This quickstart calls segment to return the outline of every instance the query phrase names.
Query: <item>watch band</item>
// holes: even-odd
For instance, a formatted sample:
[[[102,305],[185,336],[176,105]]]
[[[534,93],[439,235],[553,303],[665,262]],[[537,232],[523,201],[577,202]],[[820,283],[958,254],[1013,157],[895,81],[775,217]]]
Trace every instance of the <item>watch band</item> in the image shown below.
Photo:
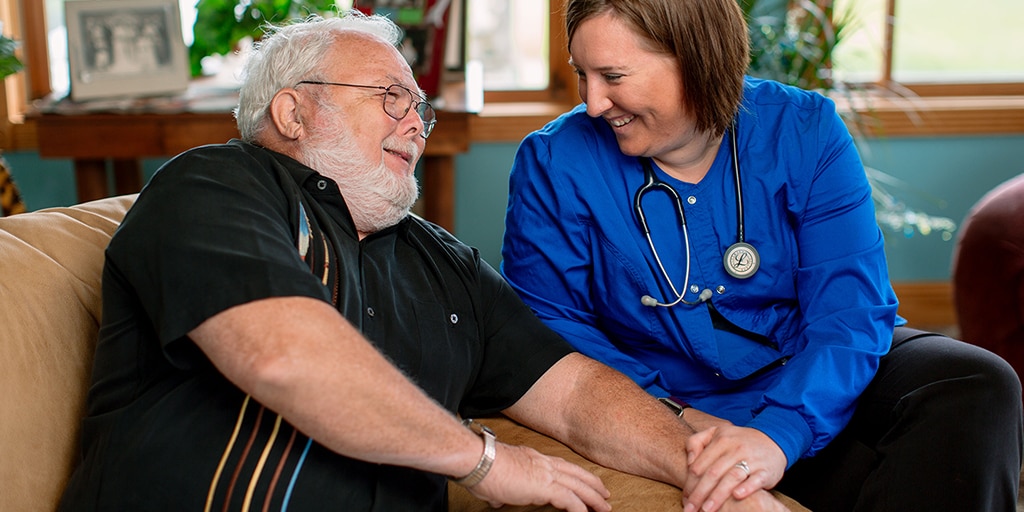
[[[667,406],[677,417],[682,417],[684,410],[693,406],[683,400],[677,397],[662,397],[657,399]]]
[[[483,453],[476,467],[468,474],[462,477],[452,479],[453,482],[465,487],[472,487],[478,484],[485,478],[492,466],[496,453],[496,448],[495,443],[496,437],[493,431],[487,426],[475,422],[471,419],[465,419],[462,424],[482,437],[484,441],[484,448]]]

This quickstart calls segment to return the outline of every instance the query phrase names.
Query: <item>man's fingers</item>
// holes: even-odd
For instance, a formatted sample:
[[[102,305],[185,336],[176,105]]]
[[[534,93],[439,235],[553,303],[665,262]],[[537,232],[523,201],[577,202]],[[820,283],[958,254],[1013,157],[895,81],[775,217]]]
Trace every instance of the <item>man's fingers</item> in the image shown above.
[[[606,511],[612,509],[607,501],[610,496],[610,492],[596,475],[574,464],[558,459],[556,463],[562,472],[559,482],[567,488],[587,506],[596,511]]]
[[[582,467],[564,460],[556,458],[554,462],[558,465],[560,470],[568,475],[572,476],[583,485],[596,491],[602,498],[606,498],[610,497],[610,492],[598,476]]]
[[[499,444],[499,452],[491,473],[480,484],[469,489],[470,493],[486,501],[493,507],[504,505],[540,505],[547,504],[571,512],[586,512],[590,510],[597,512],[607,512],[612,509],[607,500],[610,494],[599,477],[579,466],[559,458],[544,455],[528,447]]]

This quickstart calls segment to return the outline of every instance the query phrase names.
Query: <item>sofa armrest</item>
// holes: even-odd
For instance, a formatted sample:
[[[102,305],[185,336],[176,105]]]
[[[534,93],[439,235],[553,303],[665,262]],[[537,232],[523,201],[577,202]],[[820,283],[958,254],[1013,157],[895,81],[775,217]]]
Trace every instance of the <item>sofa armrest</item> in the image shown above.
[[[491,428],[502,442],[515,445],[527,445],[545,454],[559,457],[578,465],[597,475],[611,492],[610,502],[616,512],[682,512],[682,493],[678,488],[664,483],[629,474],[599,465],[584,458],[560,442],[521,425],[503,416],[494,416],[478,420]],[[473,496],[463,487],[449,482],[449,512],[483,512],[493,510],[487,503]],[[513,512],[556,511],[554,507],[546,506],[506,506],[500,510]],[[774,494],[793,512],[810,512],[795,501],[778,493]]]
[[[77,457],[78,432],[90,379],[91,364],[101,316],[101,276],[106,246],[135,195],[100,200],[71,207],[54,208],[0,218],[0,326],[4,327],[0,340],[0,461],[0,509],[7,511],[53,511]]]

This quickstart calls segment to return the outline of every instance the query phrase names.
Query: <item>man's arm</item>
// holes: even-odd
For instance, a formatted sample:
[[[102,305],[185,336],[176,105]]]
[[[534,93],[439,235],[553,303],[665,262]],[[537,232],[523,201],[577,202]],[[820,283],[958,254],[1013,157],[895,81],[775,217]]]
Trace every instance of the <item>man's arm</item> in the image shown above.
[[[672,484],[690,493],[697,479],[687,488],[687,440],[696,433],[691,425],[677,416],[620,372],[578,353],[567,356],[554,365],[517,403],[504,411],[510,418],[561,441],[592,461],[615,469]],[[746,499],[736,502],[734,497],[726,496],[713,508],[725,510],[787,510],[780,502],[762,489],[745,493]],[[722,426],[728,424],[702,413],[701,418],[704,423]]]
[[[408,380],[370,344],[329,304],[310,298],[288,297],[260,300],[231,308],[205,321],[188,334],[227,378],[269,408],[279,413],[300,430],[333,450],[351,457],[374,462],[415,467],[442,474],[468,473],[475,465],[480,455],[469,447],[479,444],[476,437]]]
[[[692,428],[623,374],[581,354],[573,353],[563,358],[541,377],[519,401],[504,411],[507,416],[527,426],[561,441],[594,462],[626,472],[658,480],[683,488],[687,473],[686,439],[695,432]]]
[[[342,455],[366,461],[411,467],[444,475],[462,476],[471,472],[481,458],[484,442],[411,382],[329,304],[311,298],[285,297],[259,300],[228,309],[203,322],[188,335],[230,381],[321,444]],[[492,472],[470,491],[493,504],[551,504],[571,511],[608,510],[607,491],[599,479],[582,468],[524,447],[514,447],[499,443]]]

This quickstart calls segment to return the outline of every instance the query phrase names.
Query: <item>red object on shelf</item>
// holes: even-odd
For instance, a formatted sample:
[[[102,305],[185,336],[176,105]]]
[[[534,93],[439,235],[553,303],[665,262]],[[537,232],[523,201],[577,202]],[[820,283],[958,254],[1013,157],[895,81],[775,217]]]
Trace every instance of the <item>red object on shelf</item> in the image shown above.
[[[418,83],[428,98],[434,98],[439,95],[441,79],[444,69],[444,58],[450,0],[410,0],[403,2],[392,2],[368,0],[354,2],[353,8],[365,14],[376,14],[388,17],[404,30],[404,39],[399,48],[408,61]]]

